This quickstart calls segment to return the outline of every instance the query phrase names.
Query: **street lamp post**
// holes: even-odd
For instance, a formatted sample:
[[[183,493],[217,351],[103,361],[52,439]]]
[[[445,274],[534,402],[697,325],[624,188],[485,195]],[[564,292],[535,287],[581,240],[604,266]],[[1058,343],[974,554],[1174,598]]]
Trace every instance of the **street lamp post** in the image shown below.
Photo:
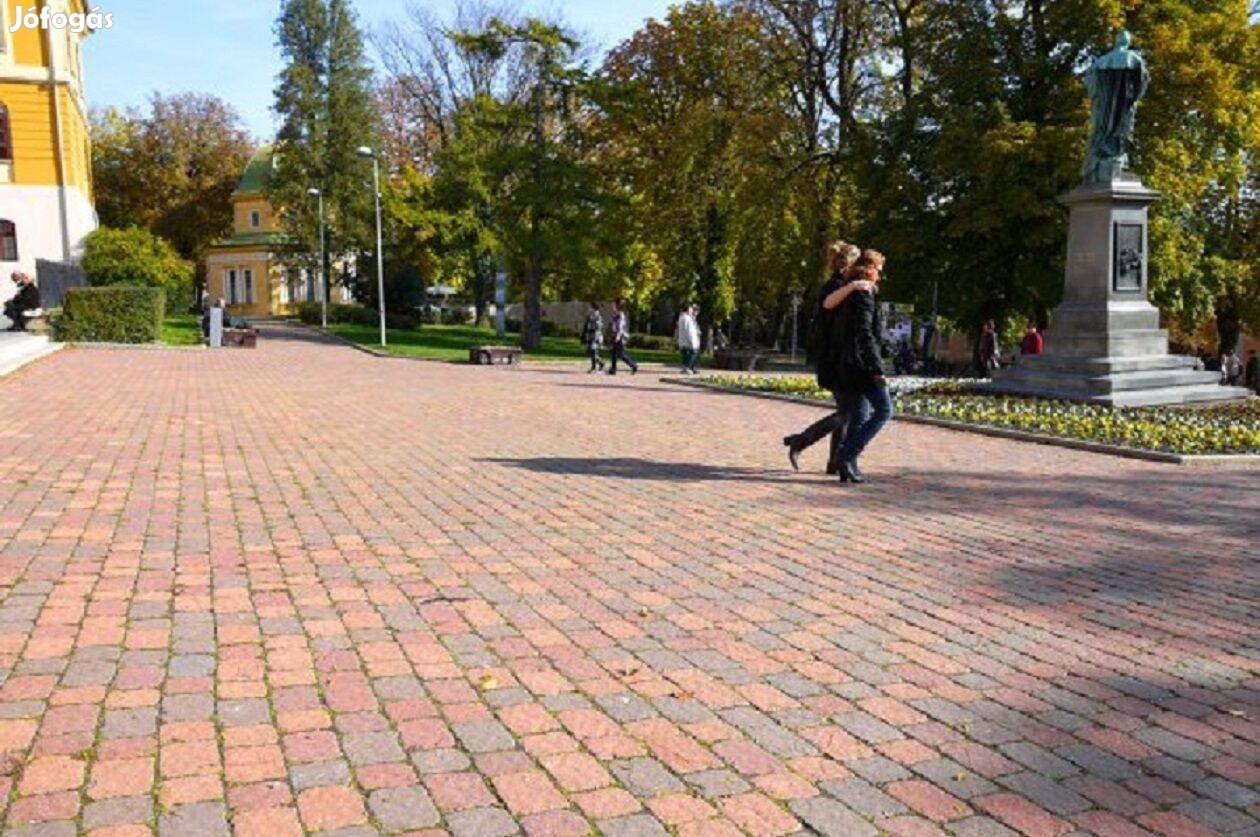
[[[375,208],[376,230],[376,242],[378,293],[378,301],[380,332],[380,346],[387,346],[386,325],[385,292],[383,274],[383,246],[379,156],[370,147],[364,146],[357,149],[357,154],[362,158],[371,159],[373,164]]]
[[[323,191],[317,188],[311,188],[307,190],[309,196],[318,198],[318,213],[320,236],[320,250],[319,271],[321,278],[320,288],[321,316],[322,327],[326,329],[328,324],[327,313],[329,290],[328,286],[329,278],[326,266],[326,244],[325,221]]]

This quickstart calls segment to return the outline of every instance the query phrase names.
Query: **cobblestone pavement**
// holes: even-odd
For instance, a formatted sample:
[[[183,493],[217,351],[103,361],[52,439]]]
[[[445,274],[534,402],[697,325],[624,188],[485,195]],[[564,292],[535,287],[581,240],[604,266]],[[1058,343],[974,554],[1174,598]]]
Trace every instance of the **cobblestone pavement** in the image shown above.
[[[1181,469],[897,424],[876,442],[866,467],[873,485],[845,489],[815,474],[789,474],[779,437],[817,415],[810,407],[667,387],[650,377],[589,377],[573,368],[484,369],[376,358],[293,331],[269,331],[257,352],[67,350],[0,382],[0,766],[8,834],[215,835],[445,831],[459,835],[676,834],[1260,834],[1260,504],[1257,473]]]

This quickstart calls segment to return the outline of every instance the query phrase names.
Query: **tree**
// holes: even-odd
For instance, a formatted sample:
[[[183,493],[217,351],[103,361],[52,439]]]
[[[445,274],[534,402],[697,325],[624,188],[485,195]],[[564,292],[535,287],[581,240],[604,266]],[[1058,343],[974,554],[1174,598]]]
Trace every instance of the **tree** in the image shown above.
[[[329,276],[333,254],[366,253],[375,247],[370,167],[356,153],[361,146],[377,147],[377,112],[372,70],[365,57],[363,41],[350,0],[284,0],[276,25],[277,41],[285,64],[276,87],[274,110],[282,122],[277,139],[277,166],[272,182],[271,200],[280,214],[285,231],[303,245],[298,249],[307,253],[318,252],[319,232],[316,202],[307,193],[313,187],[323,192],[327,226],[327,245],[324,269]]]
[[[518,49],[527,97],[499,101],[483,95],[473,101],[480,111],[475,118],[490,120],[510,140],[497,148],[489,165],[501,190],[495,217],[506,261],[518,264],[524,276],[524,311],[521,339],[523,349],[540,349],[542,337],[542,296],[546,273],[558,261],[570,261],[585,240],[581,227],[589,226],[597,187],[581,157],[582,127],[577,117],[584,96],[586,72],[573,64],[580,45],[559,27],[531,18],[518,24],[495,19],[482,31],[460,33],[455,39],[461,48],[487,62]]]
[[[169,301],[187,293],[191,286],[194,271],[192,263],[182,258],[168,241],[138,226],[121,229],[102,227],[88,235],[85,240],[82,264],[88,283],[93,286],[114,285],[135,285],[163,288]]]
[[[650,22],[609,54],[602,69],[595,125],[600,169],[620,187],[623,209],[610,221],[630,233],[636,250],[651,253],[663,274],[663,298],[656,307],[673,311],[693,300],[700,304],[703,332],[730,317],[740,339],[782,341],[790,330],[791,297],[816,283],[822,246],[834,216],[833,198],[816,183],[815,153],[819,150],[818,115],[803,117],[813,98],[783,66],[790,49],[760,13],[750,5],[694,2],[674,7],[662,20]]]
[[[519,44],[505,44],[503,51],[481,49],[481,42],[460,35],[485,31],[496,21],[512,21],[503,8],[489,3],[461,4],[452,20],[443,20],[422,6],[410,5],[405,18],[386,27],[375,39],[389,78],[381,93],[381,109],[394,165],[404,174],[399,187],[387,190],[386,213],[416,251],[415,259],[427,259],[442,282],[470,291],[480,323],[486,316],[497,270],[494,203],[498,188],[489,169],[490,162],[514,137],[490,121],[498,102],[517,101],[524,97]]]
[[[1260,331],[1260,286],[1255,234],[1258,209],[1256,186],[1260,164],[1260,26],[1248,22],[1248,7],[1240,0],[1191,3],[1184,0],[1161,0],[1139,6],[1126,17],[1138,46],[1147,49],[1152,76],[1151,92],[1139,107],[1134,163],[1148,185],[1162,192],[1151,216],[1151,291],[1154,302],[1168,315],[1182,339],[1193,344],[1197,325],[1215,318],[1219,335],[1213,353],[1232,348],[1241,325]]]
[[[153,94],[147,112],[110,108],[92,113],[93,166],[98,212],[103,225],[115,227],[141,226],[172,243],[181,258],[200,263],[208,245],[232,232],[232,209],[230,197],[252,153],[252,143],[236,111],[215,96],[185,93],[168,96]]]

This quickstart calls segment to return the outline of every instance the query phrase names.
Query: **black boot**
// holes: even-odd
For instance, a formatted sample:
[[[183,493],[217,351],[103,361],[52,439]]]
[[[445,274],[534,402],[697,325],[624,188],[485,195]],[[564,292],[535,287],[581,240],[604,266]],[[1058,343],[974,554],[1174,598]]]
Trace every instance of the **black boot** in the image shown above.
[[[841,462],[839,468],[839,475],[841,483],[851,483],[858,484],[865,483],[866,479],[859,473],[855,472],[853,464],[849,462]]]
[[[790,463],[794,471],[799,471],[799,456],[802,450],[798,445],[799,439],[798,435],[791,435],[784,437],[783,444],[789,448],[788,453]]]

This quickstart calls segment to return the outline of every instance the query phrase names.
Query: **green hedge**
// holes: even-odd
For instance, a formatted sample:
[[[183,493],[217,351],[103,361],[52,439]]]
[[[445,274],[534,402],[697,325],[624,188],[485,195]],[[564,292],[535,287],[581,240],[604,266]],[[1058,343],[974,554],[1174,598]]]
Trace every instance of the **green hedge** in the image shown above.
[[[333,303],[328,306],[328,324],[352,324],[364,326],[379,326],[379,312],[361,305]],[[297,307],[298,319],[306,325],[320,325],[322,321],[321,303],[316,302],[302,302]],[[388,329],[411,330],[418,326],[416,317],[406,314],[386,312],[386,322]]]
[[[58,340],[80,342],[149,343],[159,341],[165,310],[165,293],[161,288],[116,285],[112,286],[73,288],[67,291],[63,303],[63,309],[55,324]]]

